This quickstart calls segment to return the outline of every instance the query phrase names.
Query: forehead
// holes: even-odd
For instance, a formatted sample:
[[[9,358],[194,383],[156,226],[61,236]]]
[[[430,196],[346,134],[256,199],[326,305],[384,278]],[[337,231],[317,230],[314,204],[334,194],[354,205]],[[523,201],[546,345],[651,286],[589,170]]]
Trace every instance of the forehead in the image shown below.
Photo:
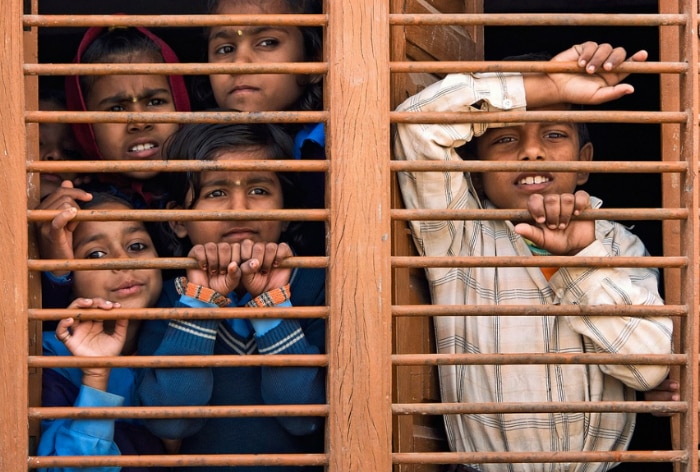
[[[239,14],[262,13],[276,14],[285,13],[293,13],[287,0],[220,0],[216,9],[216,13],[225,14]]]
[[[272,159],[267,148],[262,146],[242,146],[240,148],[222,151],[215,156],[213,160],[217,161],[232,160],[261,160]]]
[[[88,93],[87,100],[91,102],[98,102],[107,97],[123,95],[136,96],[140,96],[146,91],[161,90],[171,94],[170,87],[167,76],[157,75],[108,75],[96,78]]]

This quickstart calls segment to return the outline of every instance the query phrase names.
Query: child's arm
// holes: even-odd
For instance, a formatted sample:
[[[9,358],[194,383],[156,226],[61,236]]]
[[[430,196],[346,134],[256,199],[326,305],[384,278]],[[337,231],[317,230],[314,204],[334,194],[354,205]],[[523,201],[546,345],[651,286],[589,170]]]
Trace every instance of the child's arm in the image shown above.
[[[663,301],[658,292],[658,270],[651,268],[619,267],[579,267],[573,266],[560,268],[550,279],[550,285],[555,294],[555,303],[571,305],[662,305]],[[673,322],[667,317],[649,316],[625,316],[612,314],[593,316],[568,316],[563,319],[576,332],[584,337],[589,352],[624,354],[671,354]],[[578,256],[612,258],[616,256],[638,258],[649,256],[640,239],[618,223],[603,221],[596,221],[596,240],[575,255]],[[626,365],[606,364],[600,366],[603,372],[616,378],[635,390],[646,391],[658,386],[668,375],[668,365]]]
[[[594,42],[587,42],[574,46],[560,53],[550,60],[554,62],[577,62],[581,73],[556,73],[546,74],[542,73],[524,74],[524,80],[528,107],[537,107],[563,103],[595,105],[615,100],[634,91],[633,86],[620,82],[629,74],[615,72],[616,67],[625,62],[626,52],[623,48],[614,48],[608,44],[598,44]],[[646,51],[641,50],[629,57],[628,62],[645,62],[648,55]]]
[[[44,456],[107,455],[120,455],[120,451],[114,441],[114,419],[56,419],[42,421],[42,432],[37,455]],[[84,368],[83,373],[83,382],[74,402],[69,393],[76,388],[67,378],[52,369],[45,369],[43,375],[42,406],[109,407],[122,406],[125,400],[122,396],[106,392],[110,368]],[[104,332],[101,321],[81,321],[77,319],[69,318],[60,321],[56,331],[56,339],[64,344],[71,354],[78,356],[106,356],[119,355],[125,339],[127,320],[117,322],[114,333],[110,335]],[[109,310],[119,306],[100,299],[77,299],[68,308],[92,308]],[[96,467],[87,469],[67,468],[39,469],[43,471],[60,472],[77,472],[81,470],[92,472],[118,472],[120,467]]]

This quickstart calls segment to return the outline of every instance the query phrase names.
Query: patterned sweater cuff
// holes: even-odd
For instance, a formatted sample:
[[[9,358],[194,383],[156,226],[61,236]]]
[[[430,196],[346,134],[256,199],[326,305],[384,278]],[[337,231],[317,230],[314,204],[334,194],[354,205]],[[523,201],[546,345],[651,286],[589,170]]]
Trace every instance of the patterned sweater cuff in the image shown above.
[[[286,284],[285,286],[265,292],[259,295],[246,303],[246,306],[251,307],[273,307],[290,300],[290,285]]]
[[[175,279],[175,286],[178,294],[187,296],[203,302],[217,305],[220,307],[226,307],[231,304],[231,300],[218,292],[217,292],[210,288],[188,282],[186,277],[179,277]]]

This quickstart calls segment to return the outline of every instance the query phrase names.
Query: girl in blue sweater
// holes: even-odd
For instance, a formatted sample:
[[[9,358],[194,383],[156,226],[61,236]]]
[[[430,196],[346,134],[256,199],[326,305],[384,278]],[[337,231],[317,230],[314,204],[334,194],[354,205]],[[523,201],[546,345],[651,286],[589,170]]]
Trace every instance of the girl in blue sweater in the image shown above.
[[[279,262],[293,255],[292,247],[303,241],[296,222],[251,220],[247,221],[217,220],[213,221],[177,221],[171,223],[172,231],[183,244],[183,253],[198,260],[199,268],[187,270],[187,276],[167,282],[158,305],[184,307],[212,307],[311,306],[325,304],[325,270],[279,268]],[[280,367],[242,366],[238,367],[159,368],[145,369],[137,391],[143,404],[152,406],[315,404],[325,404],[325,370],[317,367]],[[325,323],[323,319],[280,319],[232,318],[151,320],[144,322],[139,339],[139,352],[144,355],[196,355],[317,354],[325,352]],[[157,419],[147,420],[147,426],[158,436],[181,441],[182,454],[249,454],[322,452],[324,417],[246,417]],[[171,207],[212,211],[299,208],[303,197],[292,172],[222,170],[174,175]],[[279,159],[292,158],[292,139],[277,126],[261,124],[193,124],[183,126],[165,148],[170,158],[214,161]],[[297,467],[235,467],[236,472],[254,471],[315,470]]]
[[[164,443],[146,429],[141,422],[124,419],[75,419],[60,418],[43,420],[38,456],[123,455],[164,454]],[[137,404],[135,384],[136,370],[129,368],[88,367],[84,368],[45,368],[42,373],[42,407],[101,407],[132,406]],[[142,308],[154,306],[162,290],[161,270],[156,269],[132,270],[83,270],[75,271],[72,289],[75,298],[69,307],[96,310],[111,310],[117,308]],[[135,320],[87,320],[78,317],[62,319],[58,324],[55,333],[45,332],[43,338],[43,351],[45,356],[82,356],[86,357],[128,355],[134,353],[139,322]],[[127,258],[138,259],[159,257],[144,223],[136,221],[81,221],[75,228],[72,241],[75,257],[83,259],[110,258]],[[91,201],[80,204],[83,209],[133,210],[133,206],[121,199],[106,193],[95,193]],[[160,468],[128,467],[94,467],[90,468],[62,468],[40,469],[46,471],[134,472],[164,470]]]

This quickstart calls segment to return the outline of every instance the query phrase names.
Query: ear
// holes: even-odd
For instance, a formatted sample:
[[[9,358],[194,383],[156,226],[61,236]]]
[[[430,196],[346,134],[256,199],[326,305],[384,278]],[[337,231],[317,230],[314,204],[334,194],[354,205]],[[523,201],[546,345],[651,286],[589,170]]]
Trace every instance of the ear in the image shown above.
[[[171,229],[176,235],[180,239],[187,237],[188,234],[187,229],[183,221],[169,221],[168,223]],[[166,204],[166,209],[183,209],[175,203],[171,201]]]
[[[592,161],[594,152],[593,144],[591,142],[587,142],[579,151],[579,156],[578,160],[587,162]],[[577,175],[577,185],[582,185],[586,183],[589,177],[589,172],[578,172]]]

